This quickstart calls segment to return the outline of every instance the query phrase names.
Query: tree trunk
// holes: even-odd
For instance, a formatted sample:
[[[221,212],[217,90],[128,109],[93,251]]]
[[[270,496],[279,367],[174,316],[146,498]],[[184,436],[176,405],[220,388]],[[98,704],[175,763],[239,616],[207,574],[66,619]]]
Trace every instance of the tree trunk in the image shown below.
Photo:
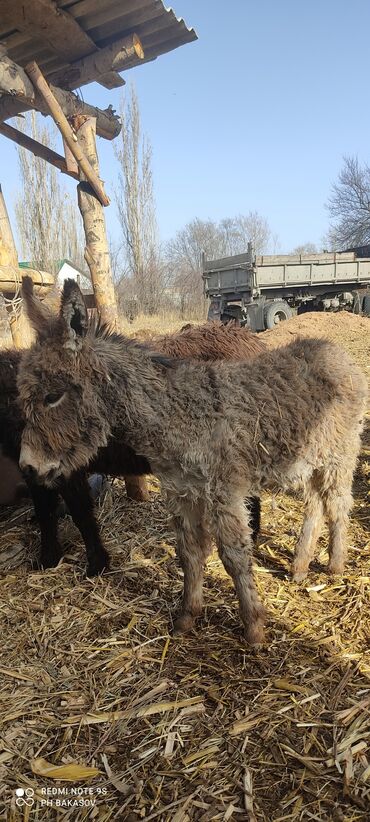
[[[81,181],[78,186],[78,204],[83,220],[86,242],[85,259],[89,266],[97,308],[102,321],[114,329],[117,329],[117,309],[111,269],[110,258],[103,207],[84,180],[81,172]],[[73,127],[78,139],[81,148],[95,172],[99,175],[98,159],[96,150],[95,131],[96,122],[94,118],[76,117],[73,121]]]

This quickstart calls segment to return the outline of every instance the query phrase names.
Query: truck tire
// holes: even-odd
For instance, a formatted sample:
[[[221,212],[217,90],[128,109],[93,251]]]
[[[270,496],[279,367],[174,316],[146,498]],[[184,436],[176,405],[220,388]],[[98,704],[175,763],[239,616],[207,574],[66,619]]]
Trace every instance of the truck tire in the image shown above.
[[[363,314],[370,317],[370,294],[365,296],[363,300]]]
[[[264,320],[265,318],[265,329],[272,329],[280,322],[288,319],[292,317],[293,313],[291,309],[287,303],[283,300],[279,301],[278,300],[271,303],[266,306],[265,311]]]

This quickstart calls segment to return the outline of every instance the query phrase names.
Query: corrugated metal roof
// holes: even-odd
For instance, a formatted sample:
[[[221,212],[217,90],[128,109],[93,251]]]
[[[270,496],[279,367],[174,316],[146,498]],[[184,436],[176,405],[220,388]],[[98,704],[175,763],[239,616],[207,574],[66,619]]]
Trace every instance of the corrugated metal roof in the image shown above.
[[[91,53],[95,52],[94,45],[99,49],[111,44],[117,40],[134,33],[140,38],[144,51],[144,62],[150,61],[165,53],[198,39],[194,29],[188,28],[183,20],[177,18],[172,9],[166,9],[161,0],[71,0],[61,0],[56,5],[70,15],[92,42]],[[37,32],[37,27],[24,27],[14,22],[12,27],[11,14],[15,5],[12,0],[5,1],[7,23],[0,19],[0,42],[5,43],[8,57],[23,67],[32,60],[36,60],[46,77],[52,81],[52,75],[57,72],[60,79],[61,70],[70,68],[74,61],[86,56],[87,52],[76,54],[71,62],[49,43],[47,30]],[[75,87],[71,81],[63,87],[72,89]],[[99,82],[99,74],[95,79]]]

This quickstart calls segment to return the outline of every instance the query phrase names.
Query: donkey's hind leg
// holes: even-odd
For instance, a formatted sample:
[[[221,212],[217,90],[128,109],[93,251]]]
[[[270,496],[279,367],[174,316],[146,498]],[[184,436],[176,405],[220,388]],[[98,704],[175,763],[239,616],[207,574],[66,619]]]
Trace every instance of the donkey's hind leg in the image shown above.
[[[307,575],[309,565],[314,556],[316,545],[321,532],[323,516],[323,508],[322,495],[319,489],[319,480],[318,475],[314,473],[313,477],[307,482],[304,491],[305,510],[303,523],[301,531],[296,547],[295,554],[292,566],[292,574],[294,582],[301,582]]]
[[[249,523],[252,530],[252,539],[254,547],[257,547],[258,539],[260,533],[261,527],[261,505],[259,497],[251,497],[245,500],[245,504],[247,509],[249,513]]]
[[[327,480],[324,498],[324,507],[327,519],[329,531],[329,555],[328,572],[332,574],[343,574],[347,555],[347,535],[350,511],[353,503],[352,492],[352,483],[355,464],[353,458],[348,461],[344,458],[343,464],[330,472],[330,484]]]
[[[168,506],[171,512],[177,538],[176,553],[184,573],[184,583],[182,604],[180,612],[174,623],[174,632],[186,632],[192,628],[196,617],[200,615],[203,605],[203,584],[204,566],[211,549],[210,538],[205,524],[203,503],[193,504],[185,499],[177,498],[170,496],[168,500]]]
[[[264,609],[259,599],[253,576],[252,563],[253,544],[252,539],[252,531],[242,497],[230,495],[218,494],[214,510],[212,514],[212,528],[215,533],[218,550],[224,567],[233,580],[239,602],[240,614],[245,630],[246,639],[251,644],[257,644],[262,642],[264,638]]]
[[[328,572],[332,574],[343,574],[347,555],[347,535],[350,511],[353,503],[352,490],[353,478],[360,449],[360,436],[362,425],[360,421],[357,425],[353,424],[350,433],[348,432],[342,447],[332,454],[323,472],[323,494],[324,508],[328,522],[329,534],[329,555]]]
[[[130,499],[137,501],[148,501],[150,498],[146,477],[142,476],[125,475],[124,478],[127,496]]]

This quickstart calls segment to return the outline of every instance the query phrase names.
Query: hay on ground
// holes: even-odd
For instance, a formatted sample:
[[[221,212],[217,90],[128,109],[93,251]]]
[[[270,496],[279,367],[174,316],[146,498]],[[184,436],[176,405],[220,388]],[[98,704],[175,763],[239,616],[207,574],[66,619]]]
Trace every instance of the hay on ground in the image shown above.
[[[260,594],[268,609],[268,645],[258,650],[248,648],[242,639],[234,589],[215,553],[207,564],[204,616],[197,631],[186,637],[170,637],[171,616],[181,600],[182,575],[174,556],[174,538],[154,480],[149,503],[127,501],[121,481],[114,481],[99,503],[99,520],[112,560],[111,570],[98,580],[85,579],[83,544],[67,516],[60,527],[67,554],[57,569],[31,573],[24,562],[27,544],[35,554],[39,538],[29,508],[5,511],[0,522],[0,557],[8,550],[8,571],[0,574],[0,624],[2,651],[0,663],[0,817],[12,820],[109,820],[175,822],[210,822],[214,820],[257,822],[368,822],[370,817],[370,528],[370,433],[368,429],[356,477],[348,565],[343,578],[330,580],[324,572],[326,537],[321,538],[319,555],[306,582],[297,586],[289,580],[289,569],[302,515],[301,501],[294,495],[263,496],[263,528],[256,556],[256,578]],[[294,333],[328,334],[340,341],[369,373],[370,321],[347,315],[314,315],[293,319],[263,336],[268,344],[282,343]],[[58,809],[49,792],[57,788],[59,799],[70,797],[74,787],[91,791],[89,806]],[[34,790],[34,806],[17,805],[15,789]],[[12,567],[11,547],[19,567]]]

